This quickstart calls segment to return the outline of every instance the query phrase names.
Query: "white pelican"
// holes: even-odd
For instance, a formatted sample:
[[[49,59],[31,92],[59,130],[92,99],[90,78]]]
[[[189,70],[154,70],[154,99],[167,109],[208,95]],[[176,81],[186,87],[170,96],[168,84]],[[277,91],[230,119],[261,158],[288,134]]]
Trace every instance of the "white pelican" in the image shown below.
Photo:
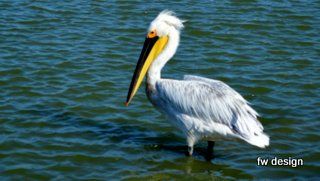
[[[264,148],[269,145],[269,137],[263,133],[263,127],[257,119],[258,114],[241,95],[224,83],[220,81],[191,75],[185,75],[183,80],[165,79],[161,78],[161,70],[167,62],[172,58],[176,51],[179,44],[180,35],[180,31],[183,27],[183,21],[174,16],[173,12],[164,10],[151,23],[131,82],[126,102],[127,107],[135,94],[147,73],[146,92],[148,98],[154,106],[167,116],[168,119],[184,133],[188,147],[187,154],[191,156],[193,152],[193,147],[198,141],[203,140],[208,141],[208,156],[213,155],[214,141],[229,139],[243,140],[257,147]]]

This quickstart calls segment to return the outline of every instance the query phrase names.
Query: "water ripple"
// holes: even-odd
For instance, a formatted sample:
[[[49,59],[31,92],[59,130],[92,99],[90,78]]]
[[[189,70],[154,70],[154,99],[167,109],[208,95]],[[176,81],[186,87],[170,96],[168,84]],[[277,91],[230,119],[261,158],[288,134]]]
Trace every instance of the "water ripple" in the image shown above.
[[[199,3],[190,0],[181,2],[104,1],[68,1],[60,3],[19,1],[14,0],[0,3],[0,51],[0,124],[0,177],[7,180],[52,179],[102,179],[147,180],[191,179],[203,180],[224,179],[273,179],[294,177],[299,179],[319,177],[318,171],[320,167],[319,140],[320,99],[319,62],[319,9],[316,1],[256,1],[252,0],[232,1],[203,1]],[[128,85],[143,43],[148,24],[162,9],[172,9],[182,18],[187,20],[186,27],[182,32],[181,43],[176,55],[163,70],[163,77],[181,78],[183,74],[194,74],[222,80],[241,93],[261,115],[260,119],[271,138],[271,146],[265,150],[234,142],[218,142],[215,149],[217,158],[210,162],[205,161],[205,144],[201,143],[196,147],[194,157],[188,158],[183,155],[186,149],[183,138],[151,105],[147,100],[142,87],[129,107],[124,106]],[[289,157],[304,158],[305,166],[297,168],[269,166],[265,168],[256,166],[256,157],[268,158],[277,157]]]

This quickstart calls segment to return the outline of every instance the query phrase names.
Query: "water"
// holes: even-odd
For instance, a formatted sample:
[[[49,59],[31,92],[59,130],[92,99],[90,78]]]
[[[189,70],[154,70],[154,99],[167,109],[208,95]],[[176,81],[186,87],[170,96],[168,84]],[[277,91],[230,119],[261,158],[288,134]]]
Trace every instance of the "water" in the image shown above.
[[[318,1],[256,1],[252,0],[232,1],[179,1],[175,2],[111,1],[96,1],[42,2],[13,0],[15,1],[0,1],[0,175],[2,179],[101,179],[127,179],[131,180],[152,179],[188,179],[283,178],[294,177],[302,179],[320,177],[320,134],[320,97],[319,61],[320,51],[320,6]],[[223,80],[243,95],[261,115],[261,120],[267,133],[271,136],[271,145],[268,149],[262,150],[241,142],[217,142],[215,149],[217,158],[208,163],[204,158],[205,143],[198,144],[195,149],[195,154],[192,158],[184,157],[185,143],[174,128],[148,102],[142,86],[129,107],[123,106],[133,71],[141,49],[149,22],[163,9],[175,10],[180,18],[188,20],[182,33],[180,46],[176,55],[163,70],[163,77],[180,78],[185,74],[193,74]],[[276,166],[258,167],[256,157],[267,158],[303,158],[304,166],[293,168],[289,166]]]

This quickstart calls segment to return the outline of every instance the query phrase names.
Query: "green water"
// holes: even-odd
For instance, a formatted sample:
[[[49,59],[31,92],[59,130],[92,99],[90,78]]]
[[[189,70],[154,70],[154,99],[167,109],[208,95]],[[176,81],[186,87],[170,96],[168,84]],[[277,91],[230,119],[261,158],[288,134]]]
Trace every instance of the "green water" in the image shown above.
[[[96,179],[100,180],[119,179],[139,180],[144,179],[196,179],[211,180],[218,179],[303,178],[315,179],[320,176],[320,97],[320,1],[268,1],[264,0],[218,1],[195,1],[191,0],[174,2],[112,1],[91,1],[45,2],[12,0],[14,1],[0,1],[0,180],[23,179],[37,179],[44,180],[52,178],[56,180],[75,179]],[[195,74],[224,81],[243,95],[261,115],[260,119],[271,138],[271,146],[265,150],[254,147],[242,142],[217,142],[215,149],[216,158],[210,162],[204,160],[205,143],[197,144],[194,157],[185,157],[185,141],[171,125],[148,102],[142,86],[129,107],[123,106],[133,71],[141,49],[149,22],[163,9],[174,10],[181,19],[189,20],[185,23],[186,28],[182,32],[181,43],[176,55],[163,70],[163,77],[180,79],[185,74]],[[305,165],[294,168],[287,166],[257,166],[257,157],[266,158],[302,158]]]

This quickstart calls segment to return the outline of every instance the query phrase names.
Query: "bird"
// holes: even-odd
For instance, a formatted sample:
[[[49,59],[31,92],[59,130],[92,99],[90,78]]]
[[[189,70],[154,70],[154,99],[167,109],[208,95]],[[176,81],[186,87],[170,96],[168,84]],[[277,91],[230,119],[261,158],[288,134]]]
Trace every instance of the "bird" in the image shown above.
[[[181,31],[184,27],[184,20],[179,19],[173,11],[165,10],[160,12],[156,18],[150,23],[143,47],[133,74],[126,100],[125,105],[128,106],[146,76],[146,93],[147,97],[154,107],[164,114],[168,120],[182,132],[186,139],[186,155],[192,156],[194,149],[194,145],[200,141],[207,141],[207,158],[214,158],[214,146],[216,141],[227,140],[234,140],[243,141],[260,148],[266,148],[269,144],[269,136],[265,134],[263,126],[258,119],[259,115],[241,95],[225,83],[221,81],[193,75],[185,75],[182,80],[168,79],[161,77],[161,71],[164,66],[174,55],[179,45]]]

